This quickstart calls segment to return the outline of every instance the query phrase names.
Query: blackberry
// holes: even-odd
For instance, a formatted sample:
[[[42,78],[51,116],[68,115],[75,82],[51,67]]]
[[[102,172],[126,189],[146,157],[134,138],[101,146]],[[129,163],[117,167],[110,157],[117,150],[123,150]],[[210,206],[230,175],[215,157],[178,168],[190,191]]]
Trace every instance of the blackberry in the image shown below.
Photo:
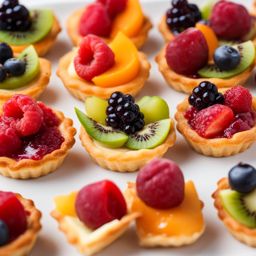
[[[134,103],[134,98],[130,95],[126,95],[120,92],[114,92],[111,96],[108,101],[108,106],[106,112],[107,115],[106,122],[107,125],[112,127],[112,128],[121,130],[127,134],[133,134],[137,132],[138,131],[142,130],[145,124],[144,121],[144,117],[143,113],[141,113],[138,105]]]
[[[190,27],[194,27],[197,22],[201,20],[201,14],[199,8],[194,4],[190,4],[185,0],[173,0],[172,3],[172,8],[168,9],[166,15],[166,22],[169,28],[175,33],[179,33]]]
[[[198,110],[200,110],[208,107],[215,104],[223,104],[224,102],[224,96],[220,93],[218,91],[217,87],[213,84],[207,81],[205,81],[198,84],[200,85],[194,88],[192,93],[189,97],[189,104],[196,108]]]

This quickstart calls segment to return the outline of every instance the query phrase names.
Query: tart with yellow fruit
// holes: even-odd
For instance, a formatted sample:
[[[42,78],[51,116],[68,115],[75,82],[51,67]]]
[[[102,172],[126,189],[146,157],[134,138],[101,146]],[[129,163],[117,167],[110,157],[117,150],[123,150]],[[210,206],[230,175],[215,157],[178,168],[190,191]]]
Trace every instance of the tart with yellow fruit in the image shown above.
[[[144,16],[139,0],[97,0],[96,2],[74,12],[67,20],[67,31],[72,41],[75,46],[79,45],[83,37],[92,34],[103,38],[107,42],[112,41],[119,32],[123,32],[126,36],[128,36],[137,48],[141,48],[147,39],[149,30],[151,29],[152,25],[148,17]]]
[[[78,99],[83,100],[88,96],[95,96],[106,99],[115,91],[120,91],[124,93],[128,93],[135,96],[143,87],[149,75],[150,65],[145,54],[139,52],[130,39],[120,32],[108,46],[103,40],[96,36],[92,35],[86,36],[81,43],[79,48],[77,51],[76,49],[62,57],[59,63],[57,74],[61,79],[66,88]]]
[[[8,43],[12,48],[15,53],[20,53],[26,48],[32,44],[39,56],[43,56],[51,49],[55,42],[57,37],[61,30],[60,24],[52,11],[48,9],[38,9],[28,10],[25,6],[20,4],[18,0],[4,0],[0,8],[0,12],[2,13],[0,20],[0,41],[3,42]]]
[[[166,153],[168,149],[174,145],[176,138],[175,128],[173,120],[169,116],[169,109],[167,103],[161,98],[157,96],[152,97],[146,96],[136,103],[131,95],[125,95],[120,92],[114,92],[107,101],[94,97],[86,98],[86,114],[76,108],[77,116],[82,125],[80,136],[82,144],[94,161],[99,165],[104,168],[120,172],[134,172],[151,160],[156,157],[160,157]]]
[[[205,227],[202,211],[203,205],[199,198],[193,182],[191,181],[184,182],[184,177],[179,167],[172,161],[165,159],[154,159],[140,170],[137,177],[136,184],[132,183],[128,183],[128,187],[124,194],[127,201],[129,212],[134,213],[140,213],[140,215],[136,220],[136,227],[140,245],[146,247],[156,247],[160,246],[167,247],[178,247],[194,243],[200,238],[204,231]]]
[[[28,47],[21,53],[14,56],[13,52],[11,48],[8,44],[4,43],[0,43],[0,64],[1,62],[0,71],[0,104],[2,104],[14,95],[18,93],[30,96],[36,98],[40,96],[43,92],[48,84],[50,79],[51,73],[51,65],[49,61],[43,58],[39,58],[33,46]]]
[[[37,239],[38,234],[41,228],[41,222],[40,224],[41,215],[40,211],[36,208],[32,200],[27,199],[22,197],[21,195],[9,192],[0,191],[0,255],[7,256],[21,256],[28,255],[32,249]]]
[[[124,233],[128,228],[131,222],[140,215],[137,213],[127,213],[127,209],[126,202],[119,188],[112,182],[108,180],[104,180],[90,184],[84,187],[79,191],[73,192],[68,195],[64,195],[55,197],[55,208],[50,215],[57,220],[60,229],[65,235],[70,243],[76,247],[81,254],[93,255],[100,251],[112,243]]]
[[[255,213],[256,209],[255,205],[256,199],[256,169],[252,166],[248,164],[244,163],[240,163],[235,166],[229,171],[228,178],[223,178],[219,180],[217,189],[212,196],[214,200],[214,204],[217,211],[220,219],[229,231],[235,238],[241,242],[253,247],[256,247],[256,228]]]

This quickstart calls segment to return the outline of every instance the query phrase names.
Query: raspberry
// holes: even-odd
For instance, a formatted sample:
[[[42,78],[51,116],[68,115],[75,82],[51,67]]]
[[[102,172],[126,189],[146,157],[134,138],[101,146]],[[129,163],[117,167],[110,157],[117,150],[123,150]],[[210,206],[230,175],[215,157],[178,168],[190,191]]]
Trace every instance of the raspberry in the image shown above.
[[[236,113],[250,112],[252,109],[252,96],[249,90],[241,86],[237,86],[230,89],[225,92],[224,97],[225,99],[224,104],[228,106]]]
[[[115,61],[114,53],[112,51],[104,41],[96,36],[92,35],[88,35],[82,40],[78,54],[75,59],[74,62],[75,69],[78,75],[82,78],[90,82],[92,78],[103,73],[109,69],[114,65]]]
[[[94,3],[89,5],[88,5],[82,16],[80,20],[79,27],[79,32],[81,36],[86,36],[90,34],[91,34],[103,37],[109,37],[111,30],[111,20],[108,14],[106,7],[100,3]]]
[[[184,198],[184,178],[182,173],[180,169],[177,164],[169,160],[165,159],[154,159],[140,170],[137,177],[136,183],[136,187],[138,195],[142,201],[146,203],[150,207],[162,209],[167,209],[178,206],[180,204],[181,204]]]
[[[239,4],[233,2],[225,1],[220,1],[214,6],[210,20],[210,24],[217,36],[223,38],[227,40],[239,40],[249,32],[251,27],[251,18],[248,12],[245,7]]]
[[[224,137],[229,138],[230,138],[236,133],[248,130],[251,128],[247,123],[248,122],[246,122],[241,119],[238,119],[236,120],[232,123],[231,124],[224,132]]]
[[[98,2],[102,3],[106,8],[109,15],[112,19],[118,14],[125,10],[127,4],[127,0],[98,0]]]
[[[184,116],[188,121],[192,120],[198,112],[198,110],[196,108],[192,107],[191,107],[185,112]]]
[[[57,116],[55,114],[52,109],[48,108],[44,103],[40,102],[38,102],[38,106],[39,106],[43,113],[44,125],[48,127],[58,126],[60,121],[59,120]]]
[[[191,122],[191,127],[201,136],[205,138],[214,138],[223,134],[224,130],[232,123],[234,119],[234,115],[232,109],[226,106],[218,104],[216,104],[198,112]]]

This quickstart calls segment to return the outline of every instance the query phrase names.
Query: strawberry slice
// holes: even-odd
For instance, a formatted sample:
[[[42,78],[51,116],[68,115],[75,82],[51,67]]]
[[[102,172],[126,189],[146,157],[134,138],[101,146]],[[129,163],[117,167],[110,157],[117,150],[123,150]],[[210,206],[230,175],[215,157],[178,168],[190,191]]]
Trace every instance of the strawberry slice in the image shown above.
[[[217,104],[214,105],[209,107],[205,109],[204,109],[197,113],[191,122],[191,127],[201,136],[205,138],[214,138],[219,136],[223,134],[224,130],[233,122],[234,118],[234,114],[231,108],[228,107],[223,105]]]

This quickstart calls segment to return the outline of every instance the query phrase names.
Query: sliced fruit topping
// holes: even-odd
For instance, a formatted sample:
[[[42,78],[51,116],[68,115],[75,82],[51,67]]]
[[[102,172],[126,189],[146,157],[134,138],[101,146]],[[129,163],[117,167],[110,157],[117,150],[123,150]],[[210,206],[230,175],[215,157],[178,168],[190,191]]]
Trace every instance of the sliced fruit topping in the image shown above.
[[[216,104],[198,112],[194,118],[192,119],[191,124],[192,128],[201,136],[205,138],[214,138],[223,134],[224,131],[230,124],[234,119],[234,115],[232,109],[226,106],[218,104]]]
[[[215,104],[220,104],[224,103],[224,98],[222,94],[218,92],[218,88],[213,84],[212,83],[207,81],[202,81],[198,86],[193,89],[192,93],[189,97],[189,104],[191,105],[198,110],[200,110],[208,107]]]
[[[77,192],[73,192],[67,195],[56,196],[54,199],[57,211],[64,215],[64,216],[68,215],[69,216],[76,217],[75,200],[76,202]]]
[[[159,121],[146,125],[143,130],[140,131],[132,135],[130,135],[126,145],[127,148],[135,150],[144,149],[151,149],[156,147],[162,144],[166,139],[170,131],[171,127],[171,120],[169,119],[165,119],[160,121]]]
[[[52,28],[53,23],[54,19],[53,12],[50,10],[45,9],[42,9],[38,10],[32,10],[30,13],[31,24],[30,28],[25,31],[5,31],[1,30],[0,33],[0,41],[5,42],[11,45],[28,45],[39,41],[45,37],[50,31]]]
[[[78,109],[75,109],[78,118],[80,122],[86,131],[91,137],[97,141],[102,143],[109,147],[114,148],[119,148],[123,146],[126,142],[128,140],[128,136],[124,133],[116,130],[110,127],[104,126],[98,123],[91,119]]]
[[[103,180],[86,186],[79,191],[75,204],[77,214],[80,220],[88,227],[92,229],[96,229],[109,222],[116,219],[120,220],[127,213],[127,209],[125,200],[121,192],[117,186],[112,182],[107,180]]]
[[[208,20],[210,18],[212,11],[212,10],[214,6],[218,0],[207,0],[206,2],[200,9],[202,16],[202,17],[204,20]]]
[[[137,177],[136,182],[136,190],[138,195],[141,200],[149,206],[154,208],[163,209],[167,209],[171,208],[176,207],[181,204],[184,198],[184,188],[185,186],[183,174],[178,165],[170,160],[164,159],[154,159],[142,168],[140,170]]]
[[[256,210],[255,204],[256,198],[256,192],[255,190],[248,194],[243,194],[233,190],[227,189],[226,190],[222,190],[219,195],[221,199],[223,206],[225,209],[235,220],[249,228],[253,228],[252,229],[256,228],[256,222],[255,218]]]
[[[238,191],[236,192],[244,193],[248,193],[255,189],[256,187],[256,169],[252,166],[248,164],[243,163],[239,163],[239,164],[235,166],[229,171],[229,176],[228,174],[229,180],[229,184],[232,189]]]
[[[208,61],[208,47],[207,42],[203,34],[200,30],[194,28],[190,28],[180,34],[173,40],[167,45],[166,52],[166,60],[170,68],[174,70],[177,73],[185,75],[193,75],[197,73],[199,69],[200,69],[206,65]]]
[[[12,49],[8,44],[4,43],[0,43],[0,63],[3,64],[4,64],[6,60],[13,58],[13,53]]]
[[[6,245],[9,241],[10,240],[9,235],[10,237],[9,233],[9,229],[6,223],[2,220],[0,220],[0,246]]]
[[[75,69],[78,75],[85,80],[90,81],[96,76],[101,74],[105,72],[113,66],[115,62],[115,57],[112,51],[103,40],[96,36],[92,35],[87,35],[89,36],[84,37],[80,45],[79,51],[77,56],[75,57],[74,62]]]
[[[111,29],[111,20],[108,14],[108,12],[106,8],[103,4],[99,3],[91,3],[93,4],[88,5],[85,10],[81,17],[78,30],[81,36],[86,36],[90,34],[91,34],[103,37],[107,37],[110,35]]]
[[[169,108],[167,102],[162,98],[158,96],[151,96],[153,97],[147,96],[142,97],[137,103],[139,107],[141,112],[143,113],[144,117],[145,124],[153,123],[154,122],[169,118]]]
[[[227,138],[232,138],[233,135],[240,132],[249,130],[252,127],[248,125],[247,122],[243,121],[242,119],[236,118],[230,125],[229,127],[225,129],[224,133],[224,137]]]
[[[4,221],[8,227],[9,231],[10,238],[11,242],[13,240],[25,232],[27,228],[27,222],[26,213],[23,206],[14,193],[0,191],[0,220]]]
[[[93,78],[92,80],[94,84],[103,87],[112,87],[121,85],[129,82],[133,80],[137,75],[140,69],[140,63],[137,49],[131,40],[121,32],[117,34],[117,35],[109,45],[110,49],[112,50],[115,56],[115,64],[109,70],[102,74]]]
[[[235,68],[231,70],[227,71],[220,70],[215,64],[209,64],[205,66],[205,67],[198,71],[198,73],[201,77],[210,78],[221,78],[223,79],[232,77],[241,73],[251,66],[255,59],[255,49],[254,45],[252,41],[247,41],[247,42],[231,46],[238,51],[240,55],[240,60],[239,65]]]
[[[118,14],[124,11],[126,7],[127,3],[128,0],[98,0],[98,2],[100,2],[104,5],[106,6],[107,11],[109,15],[112,19]]]
[[[251,19],[250,15],[244,6],[230,1],[220,1],[214,5],[210,19],[210,23],[217,36],[227,40],[239,40],[249,32],[251,27]]]

